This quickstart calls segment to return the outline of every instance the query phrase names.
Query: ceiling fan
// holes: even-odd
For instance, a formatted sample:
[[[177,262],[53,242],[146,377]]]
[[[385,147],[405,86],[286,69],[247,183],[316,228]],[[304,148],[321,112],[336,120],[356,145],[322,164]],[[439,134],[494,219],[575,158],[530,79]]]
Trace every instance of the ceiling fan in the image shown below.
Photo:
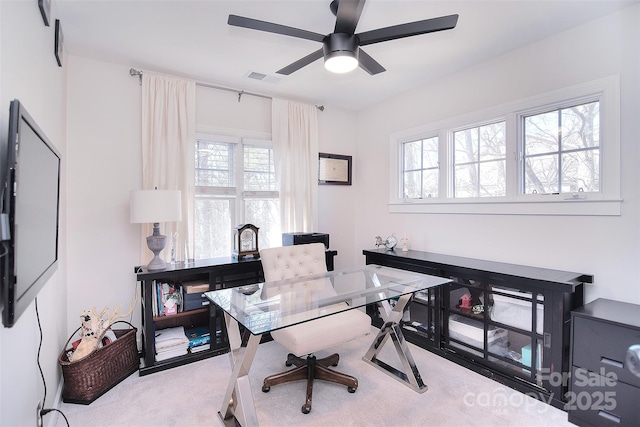
[[[457,14],[386,27],[355,34],[355,30],[359,20],[366,0],[333,0],[329,6],[336,19],[334,32],[326,35],[282,25],[235,15],[229,15],[228,21],[229,25],[273,33],[320,42],[323,44],[322,48],[308,55],[277,71],[278,74],[288,75],[324,56],[325,66],[329,71],[340,73],[348,72],[359,66],[373,76],[387,70],[359,47],[391,40],[455,28],[458,18]]]

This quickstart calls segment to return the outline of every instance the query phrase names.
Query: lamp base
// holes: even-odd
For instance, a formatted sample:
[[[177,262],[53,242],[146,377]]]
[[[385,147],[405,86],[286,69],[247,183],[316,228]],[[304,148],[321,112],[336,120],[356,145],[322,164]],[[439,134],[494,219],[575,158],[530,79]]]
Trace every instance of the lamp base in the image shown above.
[[[167,237],[160,234],[159,223],[154,223],[153,228],[153,235],[146,237],[148,249],[154,253],[154,257],[147,266],[147,270],[151,271],[156,270],[166,269],[166,263],[159,255],[165,247]]]

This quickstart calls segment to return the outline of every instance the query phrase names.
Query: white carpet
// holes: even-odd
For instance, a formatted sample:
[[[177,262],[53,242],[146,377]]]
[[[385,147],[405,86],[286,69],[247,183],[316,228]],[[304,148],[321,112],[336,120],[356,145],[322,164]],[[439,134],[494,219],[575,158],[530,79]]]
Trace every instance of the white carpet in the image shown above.
[[[261,391],[262,379],[271,374],[283,371],[286,352],[284,348],[273,342],[260,345],[250,372],[250,378],[258,419],[261,426],[394,426],[571,426],[565,412],[502,385],[413,345],[409,346],[428,390],[421,395],[361,360],[372,339],[371,335],[354,341],[337,350],[341,357],[338,370],[357,376],[360,386],[355,394],[348,393],[346,387],[320,381],[314,384],[313,405],[311,414],[303,415],[300,409],[304,401],[306,383],[302,381],[272,387],[268,394]],[[230,374],[229,355],[220,356],[143,377],[133,374],[90,405],[62,404],[59,409],[64,413],[72,426],[222,426],[217,416]],[[396,356],[390,340],[383,352],[388,357],[381,360],[393,362]],[[66,426],[62,416],[57,415],[56,427]]]

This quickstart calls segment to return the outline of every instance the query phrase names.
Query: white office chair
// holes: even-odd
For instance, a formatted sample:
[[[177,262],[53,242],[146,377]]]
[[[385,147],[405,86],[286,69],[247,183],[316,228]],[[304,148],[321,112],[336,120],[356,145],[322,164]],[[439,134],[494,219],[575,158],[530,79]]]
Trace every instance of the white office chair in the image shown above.
[[[354,393],[358,386],[357,378],[330,369],[329,366],[337,366],[340,356],[336,353],[321,359],[316,359],[313,353],[354,339],[370,333],[371,323],[370,317],[358,309],[354,309],[277,330],[271,333],[273,339],[283,346],[290,352],[285,362],[286,366],[296,365],[294,369],[270,376],[264,379],[262,391],[268,392],[271,386],[298,380],[307,380],[306,402],[302,407],[302,413],[310,413],[314,378],[346,385],[349,392]],[[260,250],[260,255],[264,272],[265,281],[276,281],[326,272],[325,249],[323,243],[304,244]],[[293,294],[286,294],[300,301],[315,301],[319,293],[335,292],[327,279],[300,285],[300,291]],[[342,303],[332,307],[322,307],[323,310],[339,310]]]

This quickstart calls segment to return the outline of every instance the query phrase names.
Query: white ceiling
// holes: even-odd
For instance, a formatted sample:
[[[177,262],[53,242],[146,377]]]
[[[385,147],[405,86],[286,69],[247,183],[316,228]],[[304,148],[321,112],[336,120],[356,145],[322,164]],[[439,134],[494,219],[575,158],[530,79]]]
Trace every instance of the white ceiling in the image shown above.
[[[429,81],[550,36],[638,2],[613,0],[505,0],[495,1],[367,0],[355,33],[455,13],[460,15],[456,29],[406,38],[365,46],[364,50],[386,68],[386,72],[371,76],[360,68],[346,75],[332,74],[325,70],[321,59],[288,76],[277,75],[275,71],[320,48],[321,43],[226,25],[228,14],[234,14],[326,34],[333,31],[335,19],[329,9],[330,0],[262,0],[206,1],[172,0],[152,1],[130,0],[55,0],[64,35],[65,48],[69,54],[90,57],[142,69],[189,77],[201,82],[257,93],[354,110],[359,110],[396,94],[424,85]],[[267,78],[262,81],[247,78],[250,72],[266,74]]]

